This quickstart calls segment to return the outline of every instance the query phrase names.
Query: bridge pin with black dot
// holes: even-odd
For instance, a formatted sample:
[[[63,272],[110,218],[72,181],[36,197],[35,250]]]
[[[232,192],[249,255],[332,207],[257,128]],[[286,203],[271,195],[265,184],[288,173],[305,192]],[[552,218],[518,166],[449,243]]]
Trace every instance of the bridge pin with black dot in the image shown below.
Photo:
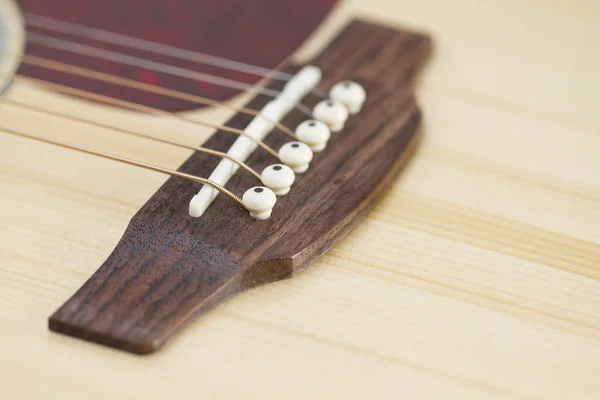
[[[331,136],[329,127],[323,122],[316,120],[307,120],[298,125],[295,131],[296,137],[301,141],[307,144],[313,152],[319,152],[325,149],[327,142]]]
[[[292,169],[286,165],[280,164],[272,165],[264,169],[261,175],[261,180],[263,184],[274,192],[277,196],[282,196],[288,193],[295,179],[295,175]]]
[[[242,200],[243,205],[247,208],[251,217],[261,220],[267,219],[271,216],[272,210],[276,203],[276,196],[273,191],[266,187],[257,186],[249,189],[244,193]]]
[[[281,161],[292,169],[296,173],[302,173],[307,170],[313,157],[313,152],[307,144],[297,141],[293,141],[285,144],[279,150],[278,154]]]
[[[327,124],[332,132],[338,132],[342,129],[349,115],[348,110],[344,104],[336,100],[328,99],[320,102],[313,108],[313,116],[314,118]]]
[[[345,81],[335,84],[330,92],[330,98],[341,103],[347,108],[350,114],[355,114],[359,112],[363,105],[366,99],[366,90],[359,84],[352,81]]]

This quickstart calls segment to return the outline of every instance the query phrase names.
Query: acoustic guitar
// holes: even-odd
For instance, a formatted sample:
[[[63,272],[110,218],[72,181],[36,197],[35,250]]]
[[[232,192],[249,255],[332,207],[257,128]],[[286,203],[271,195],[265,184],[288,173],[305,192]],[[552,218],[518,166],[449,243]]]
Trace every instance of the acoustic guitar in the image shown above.
[[[64,398],[415,398],[550,399],[595,398],[600,388],[599,302],[600,216],[598,114],[593,112],[599,36],[595,4],[477,2],[406,4],[390,1],[282,0],[234,1],[182,0],[55,0],[0,0],[0,145],[1,161],[0,396],[7,399]]]

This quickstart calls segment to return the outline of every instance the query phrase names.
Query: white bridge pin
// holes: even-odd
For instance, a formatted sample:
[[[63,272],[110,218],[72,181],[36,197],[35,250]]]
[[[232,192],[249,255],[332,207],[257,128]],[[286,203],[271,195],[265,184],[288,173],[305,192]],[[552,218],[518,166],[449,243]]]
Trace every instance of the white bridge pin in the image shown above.
[[[309,168],[309,164],[313,157],[313,153],[308,145],[304,143],[296,141],[292,141],[285,144],[281,147],[278,154],[281,161],[292,169],[296,173],[303,173]]]
[[[307,144],[313,152],[320,152],[325,148],[330,136],[330,129],[325,123],[317,120],[307,120],[298,125],[295,131],[296,137],[301,141]]]
[[[265,105],[243,130],[244,134],[237,138],[227,151],[228,155],[241,162],[245,162],[259,145],[282,120],[289,113],[296,108],[305,109],[301,102],[303,98],[313,91],[317,87],[322,75],[321,71],[318,67],[306,66],[290,78],[280,93],[272,100]],[[300,173],[307,170],[314,154],[309,146],[301,141],[296,141],[282,146],[277,155],[280,160],[282,168],[275,170],[273,165],[268,169],[264,170],[260,177],[265,192],[267,191],[275,196],[287,193],[295,178],[294,173]],[[220,192],[205,184],[196,195],[190,200],[189,213],[193,217],[201,217]],[[209,176],[210,180],[224,187],[239,169],[237,164],[228,159],[222,159]],[[256,208],[254,215],[267,218],[271,210],[260,211]],[[311,146],[319,146],[322,140],[317,136]],[[339,104],[343,111],[347,114],[344,106]],[[251,197],[245,199],[250,202]],[[256,196],[251,193],[247,196]]]
[[[264,169],[261,175],[261,180],[263,184],[274,192],[277,196],[282,196],[288,193],[295,179],[295,175],[291,168],[285,165],[277,164],[276,165],[272,165]]]
[[[332,132],[337,132],[342,129],[348,117],[348,110],[345,105],[338,101],[330,99],[328,100],[324,100],[318,103],[313,110],[313,114],[314,118],[327,124]]]
[[[330,92],[330,98],[343,104],[344,104],[351,114],[355,114],[359,112],[363,105],[366,99],[366,91],[360,84],[350,81],[344,81],[334,85]]]
[[[271,216],[272,210],[276,203],[276,195],[269,188],[258,186],[248,189],[244,194],[242,200],[243,205],[248,209],[252,217],[261,220],[267,219]]]

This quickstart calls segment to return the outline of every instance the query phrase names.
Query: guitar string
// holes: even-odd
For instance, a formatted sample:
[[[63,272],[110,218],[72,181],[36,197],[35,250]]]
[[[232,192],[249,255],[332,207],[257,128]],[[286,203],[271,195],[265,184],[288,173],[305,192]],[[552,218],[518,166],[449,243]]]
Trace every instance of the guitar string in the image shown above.
[[[289,81],[294,75],[292,74],[211,55],[204,53],[188,50],[176,47],[95,28],[40,15],[32,13],[24,13],[27,23],[32,26],[64,34],[70,34],[89,39],[145,51],[156,54],[168,56],[198,63],[241,72],[253,75],[284,81]],[[328,98],[327,93],[319,88],[315,88],[312,93],[322,98]]]
[[[128,108],[137,111],[156,115],[165,116],[193,124],[223,131],[246,137],[254,142],[279,160],[280,160],[278,153],[262,141],[253,137],[240,129],[230,127],[192,119],[178,114],[147,106],[142,105],[83,90],[49,82],[39,79],[24,76],[19,74],[13,75],[4,74],[0,73],[1,77],[12,78],[16,81],[33,83],[50,88],[63,93],[81,97],[102,103],[119,107]]]
[[[214,56],[204,53],[200,53],[129,36],[61,20],[32,13],[25,13],[25,18],[28,25],[65,34],[72,34],[80,37],[131,48],[187,60],[199,63],[242,72],[254,75],[266,77],[268,76],[278,80],[286,81],[292,78],[292,74],[273,70],[245,63]]]
[[[276,97],[280,92],[269,89],[245,84],[228,79],[174,67],[167,65],[137,58],[88,46],[30,33],[27,38],[31,42],[58,49],[140,67],[145,67],[139,64],[146,63],[145,68],[193,79],[206,81],[219,85]],[[225,195],[241,206],[246,209],[241,199],[228,190],[211,180],[150,164],[114,155],[43,138],[21,132],[0,127],[1,130],[7,133],[112,160],[204,184],[211,186]],[[201,147],[196,147],[149,136],[136,132],[110,126],[25,104],[10,100],[4,99],[8,103],[31,110],[128,134],[160,142],[207,153],[231,160],[241,166],[260,180],[260,175],[245,164],[224,153]],[[233,61],[200,53],[194,53],[199,57],[206,57],[204,62],[196,58],[194,61],[280,80],[289,80],[293,75]],[[138,105],[64,86],[16,75],[17,80],[25,80],[52,87],[61,92],[77,95],[101,102],[152,113],[168,114],[160,110]],[[184,95],[187,100],[202,104],[208,104],[228,107],[228,105],[209,99],[161,88],[157,88],[151,85],[144,88],[142,83],[131,80],[127,86],[148,91],[160,92],[164,95],[182,99]],[[197,124],[227,131],[251,138],[242,131],[234,128],[181,118]],[[168,54],[179,58],[190,59],[181,55],[185,50],[163,45],[163,49],[180,50],[179,54]],[[260,141],[254,141],[277,158],[277,153]],[[237,107],[236,111],[256,115],[260,114],[256,111]],[[296,108],[308,115],[312,114],[309,109],[300,103]],[[274,123],[280,129],[295,139],[295,136],[288,128]],[[317,88],[312,92],[325,98],[327,93]],[[121,37],[127,39],[123,44],[129,43],[136,38]],[[160,53],[151,49],[137,47],[143,50]],[[33,61],[52,61],[39,58]],[[139,41],[150,45],[154,43],[147,41]],[[111,43],[96,36],[95,39]],[[155,43],[157,49],[162,47],[159,43]],[[75,72],[77,67],[73,66],[71,73]],[[165,71],[169,68],[173,68],[173,72]],[[95,33],[102,33],[97,29]],[[87,70],[92,73],[97,71]],[[69,72],[66,68],[63,72]],[[110,35],[107,31],[103,33]]]
[[[228,197],[243,208],[249,211],[243,203],[242,199],[224,187],[209,179],[204,178],[174,170],[151,164],[115,155],[78,146],[74,146],[69,144],[45,138],[41,138],[34,135],[0,126],[0,132],[45,143],[72,150],[78,151],[82,153],[97,156],[106,159],[138,167],[152,171],[161,173],[175,177],[210,186],[217,190]]]
[[[16,105],[36,111],[72,120],[110,129],[124,133],[157,141],[194,150],[203,151],[203,150],[211,154],[227,158],[241,166],[260,179],[260,176],[253,170],[245,164],[240,162],[227,154],[200,147],[193,147],[170,141],[151,137],[135,132],[112,127],[75,117],[45,109],[23,104],[13,101],[8,101],[15,105]],[[163,168],[150,165],[101,152],[96,152],[92,150],[83,148],[78,148],[58,142],[34,137],[26,134],[12,131],[10,133],[56,145],[85,152],[85,153],[97,155],[106,158],[127,163],[130,164],[144,167],[161,172],[166,172],[174,176],[178,176],[182,177],[188,174],[182,174],[175,171],[167,170]],[[49,38],[45,38],[39,35],[33,34],[29,35],[34,37],[31,41],[38,41],[39,44],[61,49],[59,45],[75,47],[66,50],[86,55],[102,54],[102,50],[87,46],[73,44],[57,39]],[[237,82],[230,80],[213,76],[207,74],[203,74],[210,82],[211,78],[213,83],[236,88],[273,96],[276,96],[280,93],[269,89],[258,89],[249,85],[241,85]],[[52,86],[62,92],[67,92],[110,104],[116,104],[111,100],[117,100],[115,99],[104,98],[104,96],[91,96],[92,94],[66,87],[62,87],[62,85],[49,85],[45,82],[41,82],[35,79],[27,79],[30,81],[45,84],[48,86]],[[198,98],[201,96],[194,96],[194,101],[204,104],[208,102],[213,105],[217,103],[222,106],[223,104],[207,98]],[[103,52],[103,55],[110,57],[109,60],[116,61],[119,56],[127,57],[126,55],[110,52]],[[225,130],[233,133],[244,134],[228,130],[229,127],[219,127],[212,124],[208,124],[197,121],[189,121],[192,122],[199,123],[205,126],[211,126],[212,128]],[[222,188],[218,188],[208,180],[199,177],[195,177],[198,182],[204,183],[214,187],[217,189],[222,189],[223,193],[226,194],[226,189]],[[264,76],[276,77],[282,80],[284,73],[280,73],[277,71],[264,70],[270,72]],[[310,116],[310,110],[301,104],[296,107]],[[295,139],[295,135],[285,128],[277,127]],[[186,94],[172,91],[171,96],[181,98],[180,96]],[[158,63],[154,63],[151,65],[157,69],[157,67],[168,67],[170,66]],[[121,106],[132,108],[133,105],[123,102],[119,102]],[[146,112],[153,112],[160,111],[155,109],[145,108]],[[145,60],[140,59],[130,58],[129,61],[135,60],[141,62]],[[228,61],[230,62],[229,66],[236,62],[229,60],[223,59],[220,61]],[[237,200],[241,205],[241,201],[233,195],[232,199]],[[250,110],[254,115],[258,115],[258,111]],[[242,112],[247,111],[242,109],[238,109],[237,112]],[[271,150],[270,153],[277,157],[276,153]],[[23,76],[17,76],[18,80],[22,80]],[[135,83],[140,84],[139,82],[132,81],[128,83]],[[142,91],[141,85],[136,87]],[[136,109],[141,110],[137,106],[132,109]],[[182,72],[185,70],[179,69],[178,72]],[[294,76],[288,73],[289,77],[293,77]],[[222,68],[227,68],[224,64]],[[65,70],[64,70],[61,72],[70,72]],[[175,74],[180,76],[183,74]],[[43,61],[39,59],[36,61]],[[96,72],[94,71],[88,70],[91,72]]]
[[[0,97],[0,101],[14,106],[44,114],[77,122],[83,123],[88,125],[102,128],[125,134],[142,138],[191,150],[202,152],[222,158],[227,159],[237,164],[257,178],[262,183],[260,174],[243,162],[231,156],[226,153],[214,150],[201,146],[193,146],[161,138],[153,137],[153,136],[130,130],[116,127],[102,123],[82,118],[52,110],[24,103],[19,101],[11,100],[5,97]]]
[[[275,98],[282,92],[276,90],[248,84],[221,77],[170,65],[133,56],[64,40],[38,34],[34,33],[27,33],[27,40],[28,42],[59,50],[109,61],[154,71],[197,81],[202,81],[214,84],[220,86],[228,87],[252,93],[264,95]],[[312,115],[311,110],[301,102],[295,105],[296,109],[308,116]]]
[[[226,103],[200,96],[194,95],[133,80],[119,77],[115,75],[109,74],[56,61],[41,57],[29,55],[23,55],[22,62],[26,64],[65,73],[97,80],[108,83],[120,85],[156,94],[200,104],[221,107],[245,114],[255,116],[259,116],[268,122],[273,124],[283,132],[295,140],[297,139],[294,133],[287,127],[279,122],[274,121],[263,115],[258,111],[243,107],[237,107]]]

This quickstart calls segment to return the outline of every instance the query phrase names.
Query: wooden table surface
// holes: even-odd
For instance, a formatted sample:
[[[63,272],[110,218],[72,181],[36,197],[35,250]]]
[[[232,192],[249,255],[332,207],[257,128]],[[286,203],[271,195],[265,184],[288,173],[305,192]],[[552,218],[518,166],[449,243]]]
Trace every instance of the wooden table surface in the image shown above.
[[[114,247],[128,220],[166,178],[60,150],[52,153],[43,145],[0,135],[0,399],[209,399],[232,398],[265,399],[600,399],[600,3],[596,0],[465,0],[445,1],[359,0],[345,2],[317,35],[331,35],[349,15],[361,15],[430,32],[436,41],[436,51],[416,90],[425,114],[423,147],[396,186],[363,224],[323,259],[297,278],[245,292],[197,321],[159,353],[149,357],[135,356],[48,332],[46,318],[90,276]],[[188,153],[161,154],[163,165],[178,166]]]

